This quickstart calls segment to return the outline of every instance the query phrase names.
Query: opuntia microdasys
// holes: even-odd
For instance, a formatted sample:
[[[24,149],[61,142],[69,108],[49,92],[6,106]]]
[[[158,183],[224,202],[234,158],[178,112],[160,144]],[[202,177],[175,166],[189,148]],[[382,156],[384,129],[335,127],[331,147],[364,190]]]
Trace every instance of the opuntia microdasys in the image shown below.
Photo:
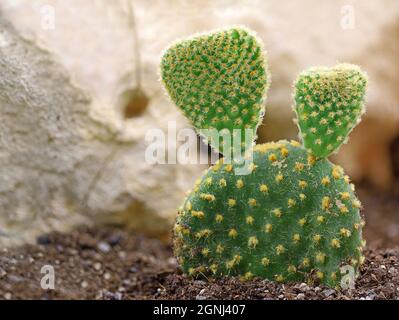
[[[303,145],[295,141],[282,141],[254,146],[251,150],[251,160],[245,164],[247,175],[236,175],[236,169],[241,163],[227,163],[222,159],[208,170],[188,195],[179,211],[174,231],[175,254],[184,271],[191,275],[205,274],[217,276],[238,275],[245,279],[261,277],[278,281],[294,281],[315,280],[335,287],[341,279],[340,267],[350,265],[356,270],[362,262],[362,228],[364,224],[359,212],[361,205],[354,193],[354,187],[341,168],[325,158],[340,147],[362,115],[367,77],[357,66],[342,64],[331,68],[313,68],[301,74],[295,84],[295,109]],[[197,129],[240,130],[242,135],[247,128],[255,131],[263,116],[264,110],[263,104],[270,78],[260,40],[246,28],[233,28],[198,36],[175,43],[164,54],[161,65],[162,80],[170,96]],[[218,142],[205,135],[205,140],[214,146]],[[225,154],[232,150],[217,149]]]

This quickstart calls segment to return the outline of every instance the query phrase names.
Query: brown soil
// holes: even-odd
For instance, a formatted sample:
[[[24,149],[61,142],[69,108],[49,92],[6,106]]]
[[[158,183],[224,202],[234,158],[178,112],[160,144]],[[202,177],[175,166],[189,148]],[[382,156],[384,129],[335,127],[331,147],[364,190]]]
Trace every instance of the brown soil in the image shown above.
[[[399,243],[399,197],[394,194],[388,196],[361,189],[359,193],[365,207],[365,212],[368,223],[365,232],[369,245],[365,253],[366,259],[356,284],[356,289],[339,292],[322,286],[310,286],[303,284],[278,285],[264,280],[257,280],[242,282],[235,278],[214,281],[194,280],[181,275],[177,266],[170,247],[158,240],[135,234],[116,228],[105,227],[81,229],[69,234],[56,233],[40,237],[37,245],[28,245],[15,249],[0,249],[0,299],[181,299],[394,299],[399,300],[399,249],[385,249],[381,247],[397,247]],[[44,290],[40,288],[41,269],[45,264],[54,266],[56,279],[55,290]]]

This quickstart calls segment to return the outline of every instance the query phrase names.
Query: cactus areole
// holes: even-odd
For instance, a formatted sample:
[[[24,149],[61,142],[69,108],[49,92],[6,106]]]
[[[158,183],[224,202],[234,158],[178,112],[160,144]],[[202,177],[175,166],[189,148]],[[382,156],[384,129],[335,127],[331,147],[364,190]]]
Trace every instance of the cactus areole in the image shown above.
[[[332,68],[316,67],[300,74],[295,84],[295,109],[302,144],[296,141],[279,141],[254,146],[249,150],[252,155],[246,163],[246,174],[236,175],[236,162],[226,163],[223,157],[199,179],[179,210],[174,230],[174,250],[183,271],[191,276],[239,276],[243,279],[259,277],[279,282],[298,281],[318,282],[337,288],[351,268],[355,274],[363,260],[362,251],[364,244],[362,237],[363,221],[360,214],[361,204],[354,192],[354,186],[341,167],[331,163],[327,157],[338,149],[364,113],[364,99],[367,77],[357,66],[342,63]],[[240,26],[230,29],[216,31],[177,42],[165,51],[161,64],[162,80],[170,97],[198,130],[208,128],[220,130],[249,129],[255,134],[264,112],[264,101],[270,78],[260,40],[250,31]],[[231,150],[216,147],[213,139],[204,135],[207,142],[225,155]]]

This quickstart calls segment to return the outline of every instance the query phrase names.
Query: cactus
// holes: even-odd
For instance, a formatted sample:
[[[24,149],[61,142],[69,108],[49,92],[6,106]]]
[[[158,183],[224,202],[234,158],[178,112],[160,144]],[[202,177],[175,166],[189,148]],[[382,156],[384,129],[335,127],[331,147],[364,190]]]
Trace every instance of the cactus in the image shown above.
[[[307,114],[315,119],[298,121],[305,147],[296,141],[289,142],[285,140],[255,146],[247,151],[251,156],[246,164],[246,175],[235,174],[236,162],[231,163],[222,158],[199,179],[179,210],[174,230],[174,249],[179,263],[185,272],[191,275],[239,276],[243,279],[260,277],[281,282],[292,281],[316,281],[332,286],[337,286],[341,279],[340,266],[351,265],[356,271],[363,260],[362,251],[364,244],[362,237],[363,220],[360,215],[361,204],[354,194],[354,186],[341,167],[331,163],[325,156],[336,150],[346,137],[362,113],[366,77],[357,67],[345,64],[331,69],[323,68],[313,69],[301,74],[296,84],[295,107],[299,119]],[[213,51],[213,56],[208,56],[207,64],[195,74],[199,79],[207,78],[214,61],[228,60],[229,56],[236,57],[239,46],[219,51],[220,42],[249,36],[252,44],[259,42],[248,30],[240,28],[234,28],[226,31],[219,31],[186,40],[175,44],[167,50],[162,61],[162,73],[163,81],[171,97],[199,129],[203,127],[223,129],[227,123],[211,122],[217,105],[212,104],[214,96],[211,85],[199,86],[197,93],[207,97],[206,103],[200,107],[201,121],[189,112],[192,107],[186,98],[193,86],[190,80],[180,82],[177,87],[176,81],[189,78],[180,72],[190,70],[191,62],[177,57],[189,47],[192,52]],[[251,45],[246,52],[246,56],[256,56],[259,61],[266,61],[259,49],[262,45]],[[260,73],[264,85],[257,83],[256,88],[267,88],[268,72],[264,63],[258,63],[264,70]],[[242,86],[241,77],[229,78],[227,89]],[[258,104],[265,95],[259,91],[254,114],[260,116]],[[241,124],[241,128],[256,123],[255,130],[258,122],[251,120]],[[328,118],[330,112],[334,113],[325,125],[323,120]],[[224,81],[217,90],[223,93]],[[244,58],[240,71],[246,70]],[[237,101],[232,101],[230,108],[235,108]],[[326,132],[329,128],[333,132],[329,137]],[[320,145],[317,139],[326,139]],[[314,133],[310,124],[318,129]],[[225,39],[216,42],[212,39]],[[314,118],[310,112],[316,112]]]
[[[261,123],[264,112],[264,101],[269,82],[265,56],[262,52],[262,46],[253,33],[245,29],[236,28],[208,34],[200,35],[174,44],[164,53],[161,64],[161,74],[164,85],[170,97],[203,136],[208,141],[219,151],[225,154],[230,151],[224,148],[222,141],[214,141],[219,138],[206,129],[215,129],[219,132],[227,130],[227,134],[233,135],[234,130],[239,130],[244,151],[246,146],[244,134],[252,134],[251,144],[255,138],[257,126]]]

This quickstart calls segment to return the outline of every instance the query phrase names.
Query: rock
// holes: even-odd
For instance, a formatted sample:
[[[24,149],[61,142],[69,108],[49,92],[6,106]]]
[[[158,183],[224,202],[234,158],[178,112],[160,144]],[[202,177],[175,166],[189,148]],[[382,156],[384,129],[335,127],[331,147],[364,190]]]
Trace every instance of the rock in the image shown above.
[[[106,290],[102,292],[103,297],[110,300],[122,300],[123,295],[121,294],[123,293],[118,292],[114,293]]]
[[[51,244],[51,239],[46,235],[42,235],[38,237],[37,238],[37,244],[42,245],[47,245]]]
[[[300,291],[305,292],[306,292],[310,290],[310,288],[306,283],[302,283],[297,287]]]
[[[2,1],[0,7],[0,244],[5,246],[35,241],[36,237],[53,230],[66,231],[79,224],[104,222],[121,223],[144,232],[156,234],[169,233],[178,207],[189,189],[204,167],[199,165],[154,165],[145,160],[145,151],[149,142],[144,141],[149,129],[158,128],[166,133],[169,120],[177,120],[177,130],[188,126],[178,110],[168,102],[158,81],[158,58],[164,43],[151,47],[152,43],[143,42],[141,66],[136,63],[135,46],[132,36],[135,30],[130,26],[125,1],[82,3],[76,0],[67,3],[59,0],[22,1]],[[125,106],[137,103],[146,107],[137,114],[129,113],[129,118],[125,118]],[[138,65],[142,71],[141,77],[135,77]],[[55,14],[54,29],[51,25],[51,14]],[[143,89],[137,94],[138,85]],[[77,31],[76,26],[84,26]]]
[[[111,247],[108,243],[104,242],[99,242],[97,247],[98,247],[99,250],[104,253],[108,253],[111,249]]]
[[[94,269],[98,271],[101,270],[102,266],[102,264],[98,262],[93,265]]]
[[[16,283],[20,283],[24,281],[24,278],[23,278],[19,276],[10,274],[9,276],[8,274],[8,280],[11,282]]]
[[[196,300],[206,300],[207,298],[204,294],[206,293],[206,289],[201,289],[198,295],[196,296]]]
[[[121,236],[117,234],[113,234],[115,235],[110,236],[107,240],[108,243],[113,247],[120,243],[121,240]]]
[[[0,268],[0,279],[4,278],[7,274],[7,273],[4,269]]]
[[[325,297],[329,297],[335,294],[337,292],[333,289],[327,289],[322,292]]]
[[[304,293],[300,293],[296,296],[297,300],[303,300],[305,298],[305,294]]]
[[[139,268],[135,266],[132,266],[129,270],[130,273],[135,273],[139,272]]]

